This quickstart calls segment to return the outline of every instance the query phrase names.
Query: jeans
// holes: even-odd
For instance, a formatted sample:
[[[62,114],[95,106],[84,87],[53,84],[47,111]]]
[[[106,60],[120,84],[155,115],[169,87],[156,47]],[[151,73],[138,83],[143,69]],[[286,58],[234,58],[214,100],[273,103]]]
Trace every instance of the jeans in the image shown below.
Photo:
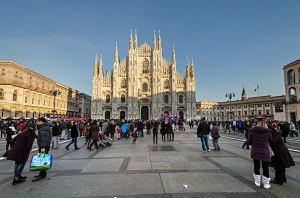
[[[15,168],[14,169],[15,177],[17,177],[21,176],[21,174],[25,166],[25,163],[27,162],[15,162]]]
[[[262,163],[263,175],[264,176],[268,178],[269,178],[269,170],[268,168],[269,162],[265,161],[257,160],[253,160],[254,164],[254,172],[256,175],[260,175],[260,162]]]
[[[71,142],[65,147],[68,148],[69,148],[70,145],[74,143],[74,145],[75,149],[79,148],[77,146],[77,138],[72,138]]]
[[[201,139],[202,147],[203,151],[208,151],[209,150],[208,139],[208,135],[202,135]]]
[[[143,128],[142,130],[138,130],[138,135],[139,137],[143,137]]]
[[[52,139],[52,148],[54,149],[58,149],[59,141],[58,136],[53,136]]]

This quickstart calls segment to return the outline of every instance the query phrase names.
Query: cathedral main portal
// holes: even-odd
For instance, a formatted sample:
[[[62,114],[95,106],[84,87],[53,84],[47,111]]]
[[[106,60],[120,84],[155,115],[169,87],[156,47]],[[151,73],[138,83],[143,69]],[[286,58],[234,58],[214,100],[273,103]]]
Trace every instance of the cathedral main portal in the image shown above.
[[[141,119],[144,120],[148,120],[149,118],[149,110],[148,106],[142,106],[141,111]]]

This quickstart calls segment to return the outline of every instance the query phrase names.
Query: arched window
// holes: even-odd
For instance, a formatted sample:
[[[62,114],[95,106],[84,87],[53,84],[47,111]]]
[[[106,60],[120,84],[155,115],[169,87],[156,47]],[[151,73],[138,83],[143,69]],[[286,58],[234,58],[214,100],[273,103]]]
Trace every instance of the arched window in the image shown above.
[[[149,61],[146,59],[144,59],[143,64],[143,68],[142,72],[144,73],[148,73],[149,71]]]
[[[288,85],[295,84],[295,73],[293,69],[289,70],[287,73]]]
[[[126,88],[126,80],[124,79],[122,79],[121,84],[121,88]]]
[[[106,103],[110,103],[110,95],[108,93],[106,96]]]
[[[148,84],[147,83],[143,83],[142,88],[143,93],[144,92],[148,92]]]
[[[290,102],[296,102],[297,100],[296,89],[293,87],[289,89],[289,96]]]
[[[164,87],[165,89],[169,89],[169,80],[165,80],[164,83]]]
[[[0,100],[4,100],[4,90],[2,89],[0,89]]]
[[[164,96],[164,101],[165,103],[169,103],[169,96],[167,95]]]
[[[183,101],[183,95],[179,95],[179,103],[182,103]]]
[[[13,101],[17,101],[17,90],[15,90],[13,94]]]
[[[125,103],[125,95],[123,93],[121,96],[121,103]]]

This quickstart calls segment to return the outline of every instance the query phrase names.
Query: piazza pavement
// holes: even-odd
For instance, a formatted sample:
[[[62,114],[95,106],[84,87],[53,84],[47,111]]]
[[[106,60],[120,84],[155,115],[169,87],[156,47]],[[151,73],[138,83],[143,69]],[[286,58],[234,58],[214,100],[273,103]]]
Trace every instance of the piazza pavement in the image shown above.
[[[127,197],[140,198],[154,197],[169,198],[214,197],[218,198],[229,197],[253,197],[257,198],[270,197],[300,197],[300,152],[291,152],[297,166],[287,169],[288,182],[281,186],[273,184],[271,188],[267,190],[262,187],[255,187],[253,180],[253,164],[250,158],[250,150],[241,149],[243,137],[231,134],[222,134],[219,142],[222,151],[202,152],[199,139],[195,137],[196,128],[181,132],[175,131],[175,142],[161,142],[160,137],[157,145],[152,143],[152,136],[145,134],[143,138],[138,138],[136,143],[132,144],[132,139],[114,141],[112,146],[90,151],[86,149],[84,138],[78,139],[78,144],[81,149],[76,152],[72,144],[68,152],[64,147],[68,141],[62,141],[59,149],[51,150],[54,158],[52,168],[45,179],[37,182],[31,182],[36,172],[29,172],[29,159],[22,174],[28,177],[26,182],[12,186],[14,162],[8,161],[4,158],[0,158],[0,197],[7,198],[28,197],[92,197],[123,198]],[[300,150],[300,138],[289,139],[294,149]],[[0,150],[3,154],[5,147],[5,142],[3,137],[0,142]],[[274,170],[270,167],[270,176],[274,179]],[[36,154],[36,144],[30,155]]]

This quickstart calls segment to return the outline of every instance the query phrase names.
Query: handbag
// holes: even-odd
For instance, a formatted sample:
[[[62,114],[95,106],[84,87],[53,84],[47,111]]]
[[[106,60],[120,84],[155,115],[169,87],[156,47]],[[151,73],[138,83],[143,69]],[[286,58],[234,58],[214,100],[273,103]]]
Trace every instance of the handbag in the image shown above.
[[[37,155],[33,156],[32,157],[30,165],[30,171],[43,171],[51,169],[52,165],[53,157],[51,154],[38,153]]]

